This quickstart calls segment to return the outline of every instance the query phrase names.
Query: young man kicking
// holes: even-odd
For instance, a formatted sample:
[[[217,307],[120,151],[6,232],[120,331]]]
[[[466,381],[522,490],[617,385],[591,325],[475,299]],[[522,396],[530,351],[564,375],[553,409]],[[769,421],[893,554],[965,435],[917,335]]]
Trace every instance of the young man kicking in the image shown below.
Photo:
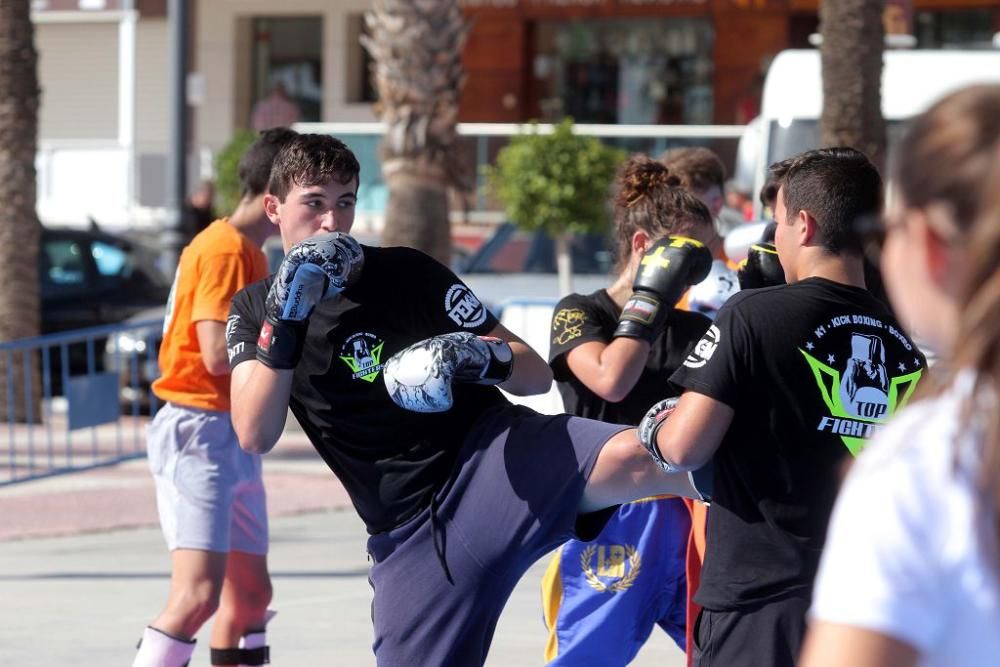
[[[330,136],[301,135],[283,149],[275,163],[265,202],[266,213],[279,228],[287,255],[275,278],[249,286],[234,299],[228,341],[233,368],[233,418],[242,446],[257,453],[271,450],[281,432],[289,405],[319,453],[344,484],[370,534],[368,548],[372,561],[374,649],[379,665],[482,665],[500,612],[519,578],[536,559],[568,539],[596,535],[609,514],[599,512],[620,503],[661,493],[694,494],[685,474],[663,474],[644,450],[634,429],[568,416],[543,416],[505,401],[497,386],[516,394],[540,393],[549,387],[552,377],[547,363],[502,325],[447,267],[412,249],[361,247],[351,237],[360,166],[345,145]],[[636,276],[636,295],[621,324],[638,336],[659,324],[687,286],[704,278],[712,257],[700,243],[662,239],[662,252]]]

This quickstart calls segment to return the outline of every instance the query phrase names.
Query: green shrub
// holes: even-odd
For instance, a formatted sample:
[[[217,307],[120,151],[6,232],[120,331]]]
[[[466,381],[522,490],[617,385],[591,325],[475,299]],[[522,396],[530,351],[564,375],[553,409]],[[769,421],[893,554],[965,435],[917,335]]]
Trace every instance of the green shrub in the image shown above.
[[[238,171],[239,162],[243,154],[255,140],[258,136],[255,132],[248,130],[238,130],[231,140],[216,156],[215,162],[216,176],[216,209],[220,215],[230,215],[236,208],[242,195]]]
[[[543,229],[554,237],[581,232],[607,232],[609,220],[607,203],[611,184],[619,165],[626,156],[623,151],[605,145],[599,139],[574,134],[572,119],[567,119],[555,127],[551,134],[541,134],[535,125],[530,132],[512,137],[510,143],[499,152],[495,167],[487,167],[488,181],[510,220],[520,227],[528,230]]]

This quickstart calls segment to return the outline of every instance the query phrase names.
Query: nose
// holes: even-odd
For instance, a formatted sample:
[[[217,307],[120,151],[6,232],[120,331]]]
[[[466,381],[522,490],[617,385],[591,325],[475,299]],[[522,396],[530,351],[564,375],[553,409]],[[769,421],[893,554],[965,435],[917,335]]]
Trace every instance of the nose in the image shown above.
[[[322,214],[320,228],[325,231],[330,232],[336,231],[336,223],[334,214],[332,210],[327,210]]]

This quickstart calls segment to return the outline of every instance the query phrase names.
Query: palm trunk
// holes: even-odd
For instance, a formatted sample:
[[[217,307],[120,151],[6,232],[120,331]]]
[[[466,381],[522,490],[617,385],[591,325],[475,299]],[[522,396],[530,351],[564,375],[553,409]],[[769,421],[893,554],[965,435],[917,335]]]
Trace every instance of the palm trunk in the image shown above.
[[[465,76],[460,56],[468,27],[456,0],[375,0],[372,11],[365,17],[371,37],[362,37],[362,42],[373,58],[373,73],[379,95],[376,112],[388,126],[381,150],[389,195],[383,239],[386,244],[411,246],[422,250],[447,264],[450,260],[450,230],[448,198],[448,186],[468,188],[471,184],[467,171],[460,164],[455,150],[458,103]]]
[[[884,28],[881,20],[886,0],[823,0],[820,9],[822,39],[821,54],[824,102],[821,118],[821,141],[824,146],[850,146],[864,152],[881,168],[884,163],[886,144],[885,122],[881,110],[881,92],[882,56],[884,48]]]
[[[0,224],[0,342],[36,335],[39,331],[38,259],[40,228],[35,209],[36,187],[35,157],[37,150],[37,120],[39,93],[33,26],[30,19],[30,0],[0,0],[0,200],[3,204]],[[25,374],[21,353],[13,356],[14,415],[8,414],[8,403],[11,397],[8,388],[8,355],[0,353],[0,415],[4,419],[26,420],[26,406],[31,402],[36,421],[39,415],[40,378],[36,358],[29,357],[33,396],[24,396]]]

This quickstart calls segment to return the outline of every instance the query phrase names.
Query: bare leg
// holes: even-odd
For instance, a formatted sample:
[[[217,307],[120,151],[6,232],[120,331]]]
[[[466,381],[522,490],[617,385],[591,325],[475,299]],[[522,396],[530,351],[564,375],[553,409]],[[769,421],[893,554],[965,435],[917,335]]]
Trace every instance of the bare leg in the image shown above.
[[[586,486],[580,505],[580,512],[585,513],[655,495],[668,494],[698,499],[699,495],[692,486],[687,473],[666,473],[659,469],[639,440],[636,428],[617,433],[606,443],[599,454]]]
[[[267,608],[272,596],[272,589],[268,571],[266,555],[259,555],[233,551],[229,555],[218,613],[216,615],[211,638],[211,646],[217,648],[230,648],[239,646],[239,639],[250,631],[263,630]]]
[[[226,569],[227,554],[223,552],[214,552],[186,549],[176,549],[171,554],[172,567],[170,593],[165,608],[151,625],[155,628],[175,637],[191,639],[217,609]]]

